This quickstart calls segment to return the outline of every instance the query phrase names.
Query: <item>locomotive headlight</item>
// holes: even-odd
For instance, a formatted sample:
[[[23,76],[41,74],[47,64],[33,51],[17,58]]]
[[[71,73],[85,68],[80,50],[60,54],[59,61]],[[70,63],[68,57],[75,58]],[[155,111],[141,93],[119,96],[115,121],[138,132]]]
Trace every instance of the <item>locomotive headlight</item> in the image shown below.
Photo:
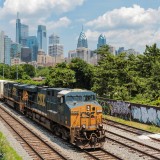
[[[91,110],[91,106],[87,105],[87,111],[90,111]]]
[[[87,127],[83,124],[82,127],[84,129]]]
[[[99,128],[103,128],[103,124],[100,123],[99,126]]]

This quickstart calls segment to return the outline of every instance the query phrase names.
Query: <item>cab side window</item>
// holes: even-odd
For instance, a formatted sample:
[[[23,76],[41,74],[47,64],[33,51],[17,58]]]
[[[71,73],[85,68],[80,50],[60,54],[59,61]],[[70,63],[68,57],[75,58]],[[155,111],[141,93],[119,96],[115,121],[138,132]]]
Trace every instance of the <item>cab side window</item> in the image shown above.
[[[58,103],[62,103],[60,104],[64,103],[64,96],[58,98]]]

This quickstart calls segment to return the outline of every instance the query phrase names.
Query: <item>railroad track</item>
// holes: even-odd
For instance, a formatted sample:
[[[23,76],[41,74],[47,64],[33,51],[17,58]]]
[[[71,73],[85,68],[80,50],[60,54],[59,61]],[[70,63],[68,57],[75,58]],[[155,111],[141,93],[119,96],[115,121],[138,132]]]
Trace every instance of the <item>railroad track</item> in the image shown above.
[[[62,158],[56,158],[58,157],[52,158],[49,153],[49,158],[45,157],[39,158],[34,151],[30,145],[26,144],[23,138],[19,137],[19,133],[18,135],[17,132],[13,131],[13,127],[10,126],[12,125],[17,126],[16,128],[18,129],[18,126],[11,120],[13,118],[14,119],[17,121],[18,117],[17,119],[15,116],[20,114],[18,112],[13,114],[14,113],[10,114],[7,111],[5,108],[1,108],[3,106],[0,106],[0,111],[1,115],[0,115],[0,120],[2,119],[4,122],[8,124],[8,121],[12,121],[12,123],[9,125],[11,129],[11,130],[18,141],[20,141],[20,142],[25,150],[26,150],[33,159],[51,159],[55,159],[57,160]],[[63,142],[67,144],[65,145],[70,145],[71,149],[72,148],[78,153],[82,154],[84,158],[88,159],[99,160],[112,160],[121,159],[121,158],[102,149],[94,150],[82,150],[78,148],[74,148],[76,147],[70,144],[66,141]],[[1,117],[2,116],[4,116],[4,113],[9,115],[8,116],[12,115],[10,116],[14,116],[12,117],[11,119],[5,116],[6,121],[2,118]],[[70,159],[65,157],[61,159]],[[12,111],[12,108],[8,108],[8,109]],[[22,122],[17,122],[21,125]],[[36,151],[39,153],[42,151]],[[50,131],[45,128],[44,129],[45,129],[50,132]],[[26,138],[26,133],[25,136]],[[41,127],[43,128],[43,126]],[[24,130],[23,132],[25,132]],[[23,127],[23,124],[22,125]],[[47,153],[47,150],[46,151]]]
[[[153,132],[150,132],[145,130],[130,126],[123,124],[110,120],[103,119],[103,123],[108,124],[106,125],[112,126],[121,130],[123,130],[127,132],[129,132],[136,135],[142,135],[153,134]],[[149,138],[153,140],[154,141],[156,141],[160,143],[160,139],[155,138],[150,136]]]
[[[123,160],[121,158],[115,155],[110,153],[103,149],[98,149],[94,150],[84,150],[83,152],[87,153],[86,154],[85,156],[84,154],[84,158],[91,160]]]
[[[129,150],[133,152],[134,151],[139,152],[140,156],[145,157],[147,156],[148,158],[151,157],[149,158],[160,160],[160,149],[155,147],[154,147],[144,144],[132,139],[126,137],[118,134],[114,132],[109,131],[108,130],[106,134],[107,138],[106,139],[112,142],[117,143],[123,146],[124,148],[124,146],[129,149]]]
[[[11,130],[16,136],[17,140],[21,143],[22,146],[28,153],[32,158],[38,160],[40,159],[45,160],[43,159],[50,160],[48,159],[57,160],[68,160],[69,158],[64,155],[56,148],[50,144],[49,143],[49,142],[42,138],[36,133],[32,130],[26,126],[17,118],[12,114],[8,112],[5,108],[0,105],[0,116],[3,121],[9,126]]]

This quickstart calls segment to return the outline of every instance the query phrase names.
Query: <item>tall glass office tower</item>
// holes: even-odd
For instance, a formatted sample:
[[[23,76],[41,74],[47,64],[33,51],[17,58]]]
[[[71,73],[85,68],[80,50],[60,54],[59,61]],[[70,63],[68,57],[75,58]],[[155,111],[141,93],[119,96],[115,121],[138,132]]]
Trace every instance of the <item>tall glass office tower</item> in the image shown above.
[[[7,36],[5,36],[4,41],[4,56],[5,54],[4,63],[6,64],[11,65],[11,39]]]
[[[26,46],[27,38],[29,34],[29,29],[28,25],[22,24],[20,19],[19,18],[19,13],[17,13],[16,26],[16,42],[20,44],[25,47]]]
[[[82,26],[82,30],[80,34],[78,39],[77,48],[84,47],[84,48],[88,48],[88,44],[87,39],[84,32],[83,33],[83,28]]]
[[[102,46],[106,45],[106,39],[105,35],[103,35],[101,34],[98,39],[97,49],[101,47]]]
[[[21,25],[21,33],[20,40],[20,44],[25,47],[26,45],[27,47],[27,38],[29,34],[29,30],[28,27],[29,29],[28,25],[22,24]]]
[[[38,25],[37,35],[38,43],[38,49],[41,50],[43,50],[47,55],[47,35],[46,26],[40,25]]]
[[[17,13],[16,26],[16,42],[20,44],[21,34],[21,22],[19,18],[19,13]]]
[[[2,30],[0,33],[0,63],[4,63],[4,32]]]
[[[11,48],[11,58],[20,58],[21,57],[20,53],[21,55],[21,48],[22,48],[21,44],[17,43],[13,43],[12,41]]]
[[[31,61],[37,61],[38,48],[38,44],[37,37],[35,36],[29,36],[27,39],[27,48],[28,46],[31,50]]]

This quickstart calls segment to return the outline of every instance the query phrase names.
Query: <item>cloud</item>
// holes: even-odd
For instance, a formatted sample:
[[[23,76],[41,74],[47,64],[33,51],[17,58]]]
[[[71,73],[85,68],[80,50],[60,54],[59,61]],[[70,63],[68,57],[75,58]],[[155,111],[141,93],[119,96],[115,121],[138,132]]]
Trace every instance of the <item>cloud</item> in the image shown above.
[[[57,21],[56,22],[54,21],[47,22],[47,24],[46,25],[49,30],[51,30],[61,27],[66,27],[71,24],[71,20],[66,17],[63,17],[61,18]]]
[[[22,22],[26,24],[31,24],[31,20],[32,21],[32,25],[28,26],[30,27],[30,30],[34,30],[35,28],[35,26],[39,25],[37,24],[45,25],[47,28],[47,30],[51,30],[56,29],[62,27],[67,27],[71,24],[71,20],[67,17],[62,17],[60,18],[56,21],[47,21],[46,18],[41,18],[36,21],[33,21],[33,18],[32,20],[26,19],[22,19]],[[9,23],[14,26],[15,26],[16,22],[16,21],[15,19],[11,19]]]
[[[76,19],[76,22],[82,23],[86,22],[86,19],[82,18],[78,18],[80,19]]]
[[[86,33],[88,39],[91,43],[96,42],[96,44],[98,40],[98,36],[102,33],[106,34],[107,42],[107,43],[116,47],[117,49],[122,46],[126,48],[133,48],[141,52],[143,52],[145,48],[146,45],[152,45],[153,43],[157,43],[159,42],[160,32],[159,28],[160,22],[160,8],[156,9],[145,9],[137,5],[133,5],[132,7],[123,7],[109,11],[98,17],[86,23],[85,25],[89,28]]]
[[[151,45],[154,43],[155,43],[159,42],[160,32],[160,30],[158,30],[154,32],[151,30],[145,30],[141,29],[137,30],[125,29],[121,29],[117,30],[112,30],[104,32],[103,33],[106,37],[107,44],[114,46],[117,50],[120,47],[125,47],[125,49],[133,48],[134,49],[142,53],[143,53],[144,50],[146,45]],[[85,32],[85,33],[87,37],[89,44],[89,46],[94,45],[95,47],[95,42],[97,45],[99,35],[103,32],[99,31],[93,31],[89,29]]]
[[[84,0],[5,0],[4,5],[3,3],[3,8],[1,8],[1,13],[4,14],[16,14],[17,10],[18,11],[22,13],[32,14],[36,14],[37,12],[41,14],[41,15],[45,14],[42,12],[56,12],[60,13],[67,12],[73,9],[77,6],[79,6],[83,4]]]
[[[71,20],[67,17],[65,16],[61,16],[63,13],[68,12],[72,10],[78,6],[82,5],[85,0],[5,0],[3,5],[0,9],[0,20],[1,26],[5,32],[11,36],[11,38],[15,38],[15,33],[16,15],[18,11],[20,14],[20,18],[22,23],[29,25],[29,29],[30,35],[36,34],[37,30],[37,25],[41,24],[42,25],[46,25],[48,33],[53,31],[53,29],[56,29],[62,27],[66,27],[70,25],[71,24]],[[8,21],[9,23],[11,28],[13,28],[11,32],[8,26]]]
[[[132,28],[148,26],[155,24],[160,24],[160,15],[159,17],[160,12],[160,8],[156,9],[152,9],[150,8],[146,10],[137,5],[133,5],[133,7],[125,8],[127,7],[121,7],[120,9],[116,9],[107,12],[101,16],[100,16],[96,19],[90,21],[86,23],[87,26],[92,27],[96,29],[102,29],[100,30],[108,29],[121,28],[125,28],[129,27]]]

